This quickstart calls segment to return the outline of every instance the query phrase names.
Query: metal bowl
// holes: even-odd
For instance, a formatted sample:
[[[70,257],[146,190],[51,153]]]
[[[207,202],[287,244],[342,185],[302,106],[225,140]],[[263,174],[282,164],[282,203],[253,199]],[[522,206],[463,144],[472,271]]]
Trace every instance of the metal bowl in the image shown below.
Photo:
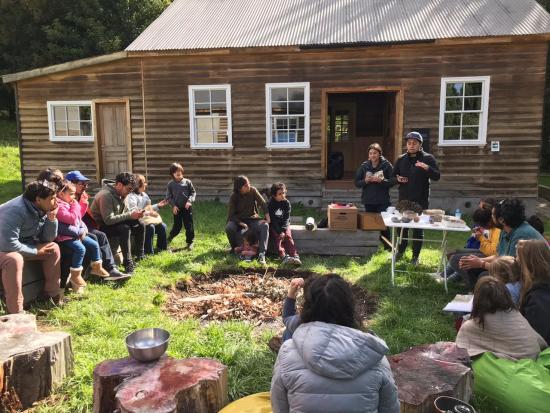
[[[128,335],[125,340],[128,351],[131,357],[139,361],[146,362],[156,360],[162,356],[166,352],[170,338],[170,334],[166,330],[158,328],[147,328],[145,329],[138,330]]]

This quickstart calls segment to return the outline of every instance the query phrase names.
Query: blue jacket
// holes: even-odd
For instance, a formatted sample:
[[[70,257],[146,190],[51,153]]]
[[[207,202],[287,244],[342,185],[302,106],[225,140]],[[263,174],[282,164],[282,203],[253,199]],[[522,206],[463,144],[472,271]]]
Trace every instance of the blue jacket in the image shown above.
[[[49,220],[44,212],[35,207],[34,204],[21,196],[20,196],[0,205],[0,251],[5,252],[18,252],[25,256],[33,256],[37,255],[37,244],[51,242],[56,238],[57,234],[58,223],[57,219],[53,221]]]
[[[504,230],[501,231],[499,243],[497,247],[497,256],[516,256],[516,248],[518,240],[544,240],[544,237],[530,225],[526,222],[524,222],[507,234]]]

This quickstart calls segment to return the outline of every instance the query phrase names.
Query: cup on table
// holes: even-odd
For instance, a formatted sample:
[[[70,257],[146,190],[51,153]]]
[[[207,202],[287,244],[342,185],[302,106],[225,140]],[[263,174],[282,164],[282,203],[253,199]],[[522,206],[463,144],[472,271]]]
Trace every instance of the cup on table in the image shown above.
[[[396,208],[393,206],[389,206],[386,210],[388,213],[393,214],[395,213]]]

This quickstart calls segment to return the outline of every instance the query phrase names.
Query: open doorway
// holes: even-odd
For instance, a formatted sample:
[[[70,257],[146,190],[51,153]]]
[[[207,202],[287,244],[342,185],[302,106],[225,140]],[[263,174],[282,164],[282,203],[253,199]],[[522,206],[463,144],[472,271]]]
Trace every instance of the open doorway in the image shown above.
[[[388,91],[328,91],[325,98],[326,106],[325,124],[326,160],[326,185],[348,182],[352,183],[355,172],[362,162],[368,159],[368,148],[370,144],[377,142],[382,146],[385,157],[393,163],[396,154],[401,148],[397,146],[401,132],[400,128],[402,115],[400,103],[401,91],[397,89]]]

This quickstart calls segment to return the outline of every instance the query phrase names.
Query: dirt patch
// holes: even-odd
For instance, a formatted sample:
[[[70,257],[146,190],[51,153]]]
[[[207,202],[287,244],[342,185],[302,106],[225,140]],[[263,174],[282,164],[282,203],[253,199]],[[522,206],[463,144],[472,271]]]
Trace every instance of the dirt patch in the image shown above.
[[[246,272],[234,271],[223,271],[185,280],[179,281],[172,287],[164,309],[168,314],[176,319],[197,318],[202,322],[233,320],[244,320],[258,325],[271,323],[280,319],[282,312],[282,306],[287,293],[291,278],[298,277],[307,278],[311,276],[312,272],[296,270],[277,270],[269,269],[262,273],[251,271]],[[363,320],[369,319],[376,310],[378,298],[357,285],[351,285],[355,297],[357,312]]]

